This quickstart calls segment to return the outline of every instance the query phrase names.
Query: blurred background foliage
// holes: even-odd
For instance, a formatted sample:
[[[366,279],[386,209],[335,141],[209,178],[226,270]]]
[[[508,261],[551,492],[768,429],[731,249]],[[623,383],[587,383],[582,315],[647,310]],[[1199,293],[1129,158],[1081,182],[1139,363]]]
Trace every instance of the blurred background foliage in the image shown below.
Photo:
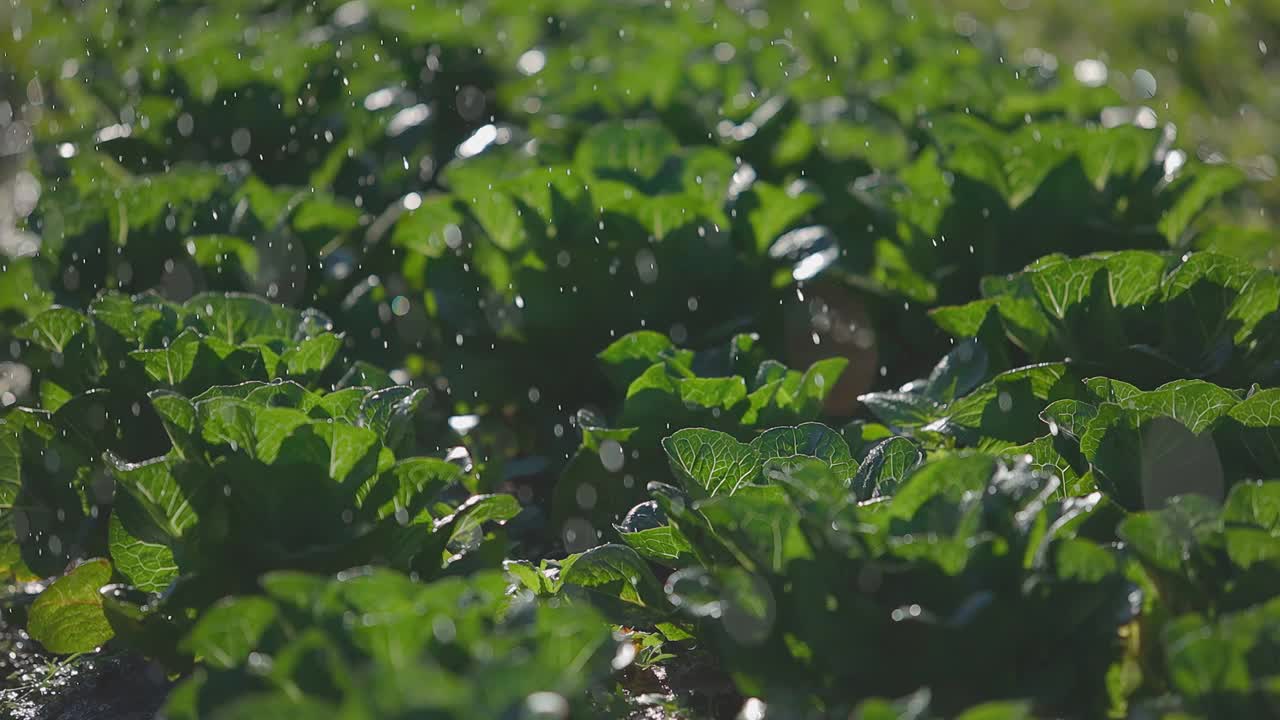
[[[1175,122],[1183,145],[1194,148],[1202,160],[1223,155],[1251,169],[1255,177],[1268,183],[1261,191],[1273,209],[1280,196],[1275,183],[1280,134],[1280,49],[1280,3],[1275,0],[1135,0],[1083,4],[1069,0],[950,0],[936,5],[953,11],[954,28],[981,46],[1002,47],[1011,57],[1031,64],[1049,59],[1069,69],[1082,60],[1097,59],[1107,67],[1106,83],[1134,102],[1152,106],[1160,119]]]
[[[0,4],[0,177],[0,256],[7,256],[0,308],[16,323],[52,302],[83,305],[101,289],[149,290],[180,301],[201,290],[245,290],[294,306],[312,305],[338,318],[356,355],[452,393],[458,411],[520,405],[532,387],[561,413],[607,393],[591,358],[606,343],[631,329],[657,329],[698,348],[717,345],[739,330],[758,330],[775,355],[802,366],[833,350],[855,360],[831,411],[847,416],[857,391],[912,380],[949,344],[924,314],[930,306],[969,299],[981,275],[1013,272],[1046,252],[1132,248],[1223,251],[1260,264],[1280,265],[1269,224],[1280,203],[1276,174],[1280,17],[1278,0],[1075,3],[1062,0],[625,1],[557,0],[11,0]],[[830,331],[843,325],[875,328],[873,346]],[[538,177],[543,167],[577,174],[573,180]],[[515,371],[502,357],[533,358]]]

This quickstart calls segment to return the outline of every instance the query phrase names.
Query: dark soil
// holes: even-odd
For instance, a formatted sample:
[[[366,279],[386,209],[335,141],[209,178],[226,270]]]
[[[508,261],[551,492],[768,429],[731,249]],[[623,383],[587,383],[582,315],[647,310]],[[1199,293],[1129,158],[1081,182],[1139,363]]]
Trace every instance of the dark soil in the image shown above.
[[[170,684],[158,667],[135,656],[109,653],[89,654],[71,657],[50,655],[21,630],[19,619],[25,616],[25,608],[35,598],[34,587],[9,589],[0,601],[3,611],[0,621],[0,716],[17,720],[149,720],[156,717]]]

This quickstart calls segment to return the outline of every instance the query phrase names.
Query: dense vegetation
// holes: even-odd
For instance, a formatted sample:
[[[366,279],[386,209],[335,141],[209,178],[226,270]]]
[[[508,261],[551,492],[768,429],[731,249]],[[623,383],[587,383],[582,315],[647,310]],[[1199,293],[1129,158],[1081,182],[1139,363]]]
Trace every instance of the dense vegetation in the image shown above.
[[[1012,718],[1040,717],[1223,718],[1280,716],[1280,246],[1269,226],[1275,164],[1241,138],[1212,152],[1189,152],[1163,109],[1144,106],[1147,75],[1108,85],[1101,61],[1063,67],[1043,50],[1010,55],[973,17],[906,2],[591,2],[587,0],[233,0],[39,0],[10,8],[0,138],[12,225],[0,235],[0,565],[9,645],[39,644],[63,668],[92,657],[146,658],[165,680],[165,718],[351,717]],[[6,703],[58,695],[27,674],[7,680]],[[1190,74],[1178,92],[1214,104]],[[1230,93],[1263,93],[1246,77]]]

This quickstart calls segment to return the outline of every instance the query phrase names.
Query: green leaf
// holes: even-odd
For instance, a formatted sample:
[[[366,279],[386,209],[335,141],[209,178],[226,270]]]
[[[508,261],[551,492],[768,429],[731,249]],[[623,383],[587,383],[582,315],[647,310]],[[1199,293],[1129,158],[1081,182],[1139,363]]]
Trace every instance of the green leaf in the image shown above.
[[[5,419],[0,419],[0,505],[7,510],[13,509],[22,486],[22,453],[20,428],[12,427]],[[9,520],[7,511],[4,519]]]
[[[1280,306],[1280,274],[1266,270],[1259,270],[1254,272],[1239,291],[1227,314],[1228,322],[1239,324],[1233,339],[1237,345],[1248,345],[1251,337],[1270,319],[1274,319]]]
[[[621,444],[626,443],[638,428],[609,428],[603,419],[586,409],[580,409],[576,417],[578,427],[582,434],[582,447],[599,453],[603,442],[611,440]]]
[[[1251,460],[1267,477],[1280,477],[1280,389],[1273,388],[1254,393],[1231,408],[1227,414],[1239,427],[1240,437]]]
[[[199,334],[189,328],[180,333],[167,347],[160,349],[137,350],[130,353],[130,357],[141,362],[148,375],[154,380],[172,387],[180,385],[192,372],[201,343]]]
[[[892,497],[885,511],[890,518],[911,519],[931,499],[940,496],[957,503],[967,493],[979,493],[986,487],[997,465],[994,457],[982,454],[951,454],[937,458],[916,467]]]
[[[1167,264],[1166,259],[1160,255],[1136,251],[1126,251],[1114,253],[1093,255],[1088,257],[1037,263],[1035,270],[1024,274],[1043,308],[1058,321],[1068,320],[1077,312],[1089,312],[1093,308],[1085,307],[1090,303],[1105,303],[1100,309],[1123,308],[1147,303],[1158,293]]]
[[[1195,434],[1200,434],[1210,429],[1233,408],[1240,403],[1239,398],[1232,392],[1202,380],[1180,380],[1163,385],[1155,390],[1136,394],[1120,402],[1121,407],[1143,419],[1158,417],[1169,417],[1179,421]]]
[[[956,338],[971,338],[976,336],[982,324],[992,311],[998,309],[999,301],[995,299],[983,299],[973,301],[963,305],[938,307],[930,311],[930,317],[939,328]]]
[[[254,338],[265,338],[291,341],[300,318],[296,312],[280,305],[270,303],[256,296],[236,293],[202,293],[191,298],[184,305],[184,309],[208,329],[208,334],[234,346]]]
[[[1123,381],[1102,377],[1088,378],[1085,383],[1091,394],[1101,402],[1111,402],[1116,403],[1124,401],[1142,392],[1138,387]]]
[[[608,122],[595,125],[577,146],[574,158],[575,165],[584,172],[602,177],[618,177],[619,172],[632,176],[641,181],[650,179],[658,173],[677,147],[677,142],[672,134],[659,124],[647,121],[629,122]]]
[[[138,589],[154,592],[163,591],[179,575],[178,558],[183,557],[186,539],[199,520],[198,512],[208,513],[214,499],[221,495],[221,484],[215,483],[202,465],[182,462],[176,454],[138,463],[128,463],[108,453],[106,458],[116,482],[116,492],[108,532],[108,544],[117,572]]]
[[[1235,564],[1246,570],[1257,564],[1280,564],[1280,482],[1242,483],[1233,488],[1223,509],[1222,517],[1225,524],[1224,536],[1228,554]]]
[[[187,398],[172,392],[158,390],[150,392],[148,396],[155,411],[160,418],[176,452],[182,457],[194,459],[199,452],[195,444],[196,438],[197,411],[195,407]]]
[[[836,357],[818,361],[812,364],[800,378],[799,385],[794,392],[792,406],[801,417],[815,417],[821,413],[826,398],[834,389],[849,362],[848,358]]]
[[[38,258],[33,257],[17,258],[7,257],[0,265],[0,311],[17,311],[26,315],[46,309],[54,300],[53,294],[46,289],[46,284],[37,268]]]
[[[666,596],[662,586],[653,574],[646,562],[631,548],[625,545],[607,544],[570,556],[561,562],[560,576],[565,584],[578,586],[612,594],[626,601],[654,608],[666,607]]]
[[[510,253],[517,252],[528,245],[530,240],[530,228],[526,224],[522,204],[500,188],[495,188],[492,178],[464,165],[449,172],[447,177],[454,188],[454,195],[461,200],[483,230],[487,240],[493,244],[489,247]]]
[[[503,569],[510,577],[516,587],[526,588],[538,596],[550,595],[557,591],[559,587],[552,587],[553,583],[542,570],[535,566],[528,560],[511,560],[503,560]]]
[[[251,277],[257,277],[259,266],[259,258],[257,250],[252,244],[239,237],[224,235],[206,235],[187,238],[187,249],[198,265],[218,271],[225,269],[231,261]]]
[[[39,576],[54,575],[64,570],[78,546],[86,541],[90,526],[85,517],[91,510],[86,501],[83,467],[90,462],[85,453],[97,451],[69,438],[75,425],[85,423],[89,402],[63,418],[54,418],[45,412],[19,407],[0,420],[0,491],[11,500],[0,510],[0,537],[7,536],[0,544],[16,540],[20,553],[11,563],[24,565]],[[83,399],[92,394],[78,396]]]
[[[937,426],[946,431],[966,435],[978,434],[982,437],[1010,443],[1025,443],[1034,440],[1040,432],[1039,414],[1049,402],[1079,393],[1079,382],[1070,366],[1063,363],[1048,363],[1019,368],[1001,373],[969,394],[948,405]]]
[[[309,413],[322,401],[322,397],[312,392],[295,382],[287,380],[277,380],[267,383],[249,382],[236,387],[249,391],[241,396],[253,405],[263,408],[287,408]]]
[[[1080,148],[1079,158],[1085,172],[1097,191],[1103,192],[1113,175],[1128,179],[1136,176],[1150,166],[1158,134],[1150,130],[1129,125],[1093,131],[1086,136]]]
[[[1228,715],[1247,716],[1257,705],[1249,700],[1251,695],[1270,693],[1263,678],[1267,671],[1266,658],[1274,653],[1276,632],[1280,630],[1280,600],[1270,600],[1239,612],[1225,614],[1211,621],[1198,614],[1183,615],[1167,624],[1161,637],[1171,683],[1178,693],[1208,707],[1225,709]]]
[[[932,370],[923,391],[924,395],[938,402],[949,402],[968,393],[997,372],[1006,369],[1006,359],[1000,356],[992,357],[992,353],[1004,349],[1000,344],[1003,334],[1003,327],[995,310],[990,309],[982,323],[971,338],[961,340]]]
[[[1174,381],[1153,391],[1139,392],[1118,403],[1102,403],[1080,438],[1080,452],[1093,465],[1095,472],[1110,483],[1109,489],[1120,504],[1128,508],[1159,507],[1163,499],[1179,493],[1194,492],[1220,498],[1223,492],[1224,472],[1218,449],[1210,432],[1240,400],[1232,393],[1202,380]]]
[[[1170,246],[1179,247],[1184,234],[1198,214],[1212,201],[1243,183],[1246,179],[1244,173],[1230,164],[1210,166],[1199,166],[1183,175],[1175,185],[1178,195],[1176,200],[1159,221],[1158,228],[1165,237]]]
[[[1252,528],[1230,528],[1223,531],[1228,555],[1234,564],[1246,571],[1256,565],[1273,566],[1280,561],[1280,537],[1263,530]]]
[[[1087,583],[1099,583],[1105,578],[1118,572],[1120,565],[1115,555],[1102,547],[1086,540],[1069,538],[1053,544],[1055,568],[1059,577],[1065,580]]]
[[[309,193],[299,204],[292,217],[292,224],[295,230],[305,233],[312,230],[321,229],[333,231],[347,231],[356,228],[359,224],[362,213],[360,209],[344,198],[339,198],[327,193]]]
[[[837,480],[847,484],[857,467],[842,436],[821,423],[805,423],[798,426],[774,428],[766,431],[752,441],[750,445],[758,457],[758,462],[763,463],[776,458],[787,458],[800,455],[818,458],[826,463]]]
[[[1000,701],[986,703],[970,709],[957,716],[957,720],[1029,720],[1034,717],[1032,703],[1024,701]]]
[[[191,472],[186,475],[187,488],[175,476],[175,471],[183,471],[189,467],[166,457],[156,458],[140,463],[128,463],[108,453],[106,459],[116,480],[118,490],[128,494],[154,525],[154,529],[169,538],[176,540],[197,522],[196,512],[191,503],[194,487],[190,484],[197,479]],[[133,527],[129,529],[136,534],[142,532],[141,527]],[[126,516],[126,521],[133,517]]]
[[[373,468],[368,467],[369,458],[377,455],[381,445],[375,433],[365,428],[356,427],[337,422],[319,422],[311,426],[328,446],[328,477],[341,483],[359,485],[365,475],[373,472]],[[309,461],[315,458],[304,458]]]
[[[112,571],[110,563],[104,559],[92,559],[80,565],[45,589],[28,610],[27,632],[51,653],[62,654],[92,652],[112,638],[114,634],[105,617],[100,589],[110,581]]]
[[[1204,375],[1222,370],[1234,352],[1233,344],[1237,331],[1242,329],[1242,318],[1233,318],[1231,314],[1242,292],[1255,276],[1253,268],[1238,259],[1207,253],[1192,253],[1166,277],[1162,292],[1166,336],[1160,348],[1162,352]]]
[[[686,411],[680,400],[676,381],[668,375],[667,369],[663,365],[655,364],[647,369],[628,386],[620,423],[623,427],[661,422]]]
[[[895,436],[874,444],[858,467],[852,483],[852,488],[858,500],[867,500],[875,497],[892,495],[907,476],[923,459],[923,452],[912,442],[903,436]]]
[[[687,539],[673,526],[665,525],[633,531],[619,531],[621,539],[639,554],[650,561],[674,567],[685,566],[693,560],[692,549]]]
[[[740,559],[749,558],[746,564],[750,570],[767,569],[780,574],[790,560],[811,555],[798,526],[799,517],[792,507],[785,489],[776,484],[768,486],[746,486],[733,495],[723,494],[698,502],[697,508],[726,543],[735,550]],[[792,458],[771,460],[768,466],[772,477],[774,467],[788,463]]]
[[[303,339],[298,345],[288,349],[281,355],[280,360],[285,366],[289,375],[297,377],[313,376],[322,372],[333,360],[342,346],[342,337],[331,333],[323,333]]]
[[[275,693],[248,693],[236,696],[234,700],[219,708],[211,715],[212,720],[251,720],[270,717],[333,717],[340,711],[329,703],[317,698],[307,696],[297,697],[281,692]]]
[[[686,491],[708,496],[713,496],[720,493],[731,494],[758,479],[761,461],[758,452],[751,446],[740,443],[728,434],[708,429],[692,428],[679,431],[662,441],[673,472],[683,483]]]
[[[1253,483],[1242,483],[1233,488],[1223,508],[1223,520],[1228,523],[1250,524],[1273,533],[1280,531],[1280,481]]]
[[[143,591],[158,593],[164,591],[178,575],[178,569],[172,550],[165,544],[144,541],[130,534],[117,515],[113,514],[109,522],[108,537],[108,547],[117,572],[131,585]]]
[[[655,363],[661,363],[669,358],[680,366],[687,368],[692,359],[692,353],[678,350],[666,336],[652,331],[638,331],[627,334],[615,341],[598,355],[610,380],[619,388],[626,388]]]
[[[449,250],[451,239],[456,244],[462,240],[460,228],[463,224],[463,217],[454,206],[454,199],[447,195],[432,195],[422,199],[420,206],[404,213],[397,219],[391,238],[393,244],[421,253],[429,257],[439,257]],[[456,238],[450,238],[451,233],[456,233]]]
[[[1217,506],[1207,499],[1196,495],[1188,495],[1171,502],[1167,508],[1158,512],[1144,512],[1131,515],[1120,524],[1116,532],[1145,563],[1159,570],[1178,575],[1187,564],[1189,558],[1198,553],[1199,547],[1209,542],[1221,529],[1221,520]]]
[[[336,386],[337,389],[345,389],[355,387],[362,387],[378,389],[391,387],[397,384],[391,377],[388,372],[374,365],[364,361],[358,361],[353,363]]]
[[[413,419],[420,405],[428,396],[428,391],[422,388],[416,389],[405,386],[395,386],[369,393],[360,404],[360,411],[361,424],[383,438],[384,444],[394,448],[399,447],[402,440],[412,435]]]
[[[195,406],[199,425],[204,441],[211,444],[229,444],[233,448],[253,455],[256,451],[257,445],[254,429],[257,408],[247,401],[234,397],[211,397],[204,400],[197,399]]]
[[[1077,438],[1082,435],[1089,423],[1097,414],[1097,406],[1077,400],[1065,399],[1048,404],[1040,414],[1040,419],[1049,425],[1051,434],[1056,435],[1060,432],[1068,437]]]
[[[16,330],[17,336],[28,339],[49,351],[61,353],[69,350],[73,339],[86,332],[89,326],[87,318],[76,310],[61,306],[53,306],[41,312],[31,319],[19,326]]]
[[[830,518],[856,500],[850,488],[851,482],[847,476],[839,476],[832,472],[830,466],[820,459],[801,455],[771,459],[764,465],[763,472],[770,485],[782,488],[792,499],[797,507],[801,508],[804,514],[813,518]],[[794,514],[789,510],[783,514],[790,515]]]
[[[209,666],[220,669],[231,669],[240,666],[256,648],[269,628],[276,620],[278,612],[276,605],[269,600],[259,597],[226,598],[204,612],[195,625],[182,641],[181,646],[184,650],[202,659]]]
[[[1121,251],[1070,258],[1057,254],[1043,257],[1019,273],[1006,277],[986,277],[981,284],[987,300],[934,312],[934,320],[959,338],[972,337],[978,326],[977,316],[995,306],[1009,337],[1029,353],[1032,360],[1055,360],[1067,357],[1081,364],[1097,364],[1116,376],[1150,383],[1191,376],[1204,377],[1236,384],[1243,378],[1265,377],[1276,350],[1275,343],[1256,339],[1280,305],[1280,277],[1272,270],[1257,270],[1241,259],[1201,251],[1176,258],[1144,251]]]
[[[748,221],[751,228],[757,253],[764,255],[783,232],[799,221],[822,201],[812,193],[793,194],[785,189],[762,182],[756,182],[751,191],[758,205],[748,212]]]
[[[949,114],[934,121],[934,135],[947,154],[946,164],[960,173],[995,188],[1007,201],[1014,194],[1006,177],[1003,154],[1005,137],[983,121],[968,115]],[[1011,206],[1017,204],[1009,200]]]
[[[368,392],[368,388],[360,387],[352,387],[327,393],[319,397],[316,403],[308,412],[314,417],[325,417],[352,424],[358,424],[360,419],[360,407]]]
[[[692,377],[678,380],[677,385],[681,402],[689,409],[731,412],[736,409],[740,414],[744,409],[747,394],[745,382],[741,377],[719,378]]]
[[[70,401],[74,397],[71,392],[50,379],[46,378],[40,383],[39,390],[41,407],[50,412],[56,412]]]
[[[1081,484],[1081,477],[1072,463],[1064,455],[1061,443],[1067,442],[1051,434],[1037,439],[1029,443],[1009,447],[1001,450],[1001,456],[1011,463],[1026,462],[1032,471],[1048,476],[1055,476],[1063,482],[1063,493],[1069,495],[1079,495],[1093,490],[1091,486]],[[1067,450],[1067,454],[1076,455]]]
[[[851,454],[855,459],[865,458],[871,447],[875,444],[894,435],[889,428],[879,423],[856,420],[841,428],[841,434],[845,439],[850,448]]]
[[[859,703],[852,717],[858,720],[904,720],[928,709],[932,695],[928,689],[921,689],[909,696],[897,701],[890,701],[879,698],[873,698],[865,700]]]
[[[860,395],[858,399],[880,420],[886,425],[892,428],[906,429],[920,427],[934,421],[940,414],[942,406],[936,402],[920,394],[900,392],[876,392]]]
[[[378,518],[395,517],[402,525],[418,519],[427,519],[433,516],[432,505],[444,490],[461,481],[464,475],[462,469],[456,464],[433,458],[417,457],[401,460],[386,473],[380,483],[392,482],[394,491],[392,498],[384,502],[378,509]],[[367,505],[371,500],[361,497],[361,502]]]
[[[464,507],[454,514],[453,529],[449,539],[448,546],[455,551],[467,547],[473,547],[479,544],[479,539],[472,536],[478,535],[483,524],[489,522],[504,522],[517,516],[522,511],[519,502],[514,496],[505,494],[471,496]]]

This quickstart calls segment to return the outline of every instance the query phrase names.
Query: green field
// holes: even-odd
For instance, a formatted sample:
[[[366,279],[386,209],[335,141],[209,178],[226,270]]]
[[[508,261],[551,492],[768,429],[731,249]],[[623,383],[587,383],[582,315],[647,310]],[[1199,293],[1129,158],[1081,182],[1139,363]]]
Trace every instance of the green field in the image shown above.
[[[612,0],[11,0],[0,7],[0,706],[14,718],[456,718],[813,719],[1280,718],[1280,242],[1274,228],[1280,86],[1280,5],[1272,0],[1077,3],[1030,0]]]

